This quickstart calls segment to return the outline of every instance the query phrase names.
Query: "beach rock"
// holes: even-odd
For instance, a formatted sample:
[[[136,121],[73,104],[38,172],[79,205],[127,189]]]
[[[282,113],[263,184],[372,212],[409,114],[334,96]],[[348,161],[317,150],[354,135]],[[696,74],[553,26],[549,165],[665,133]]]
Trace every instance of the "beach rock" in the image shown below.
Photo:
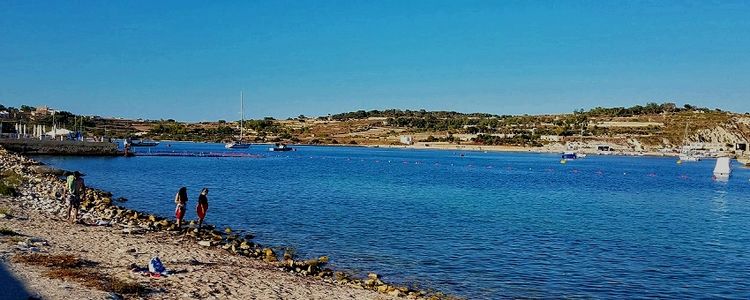
[[[379,275],[375,273],[370,273],[369,272],[368,277],[369,278],[364,281],[364,285],[368,287],[372,287],[381,285],[385,284],[379,279]]]
[[[250,249],[251,245],[251,244],[246,241],[243,241],[240,245],[240,249],[245,250]]]
[[[29,169],[33,172],[37,174],[43,175],[47,175],[62,176],[64,175],[66,171],[61,169],[56,168],[44,165],[39,165],[37,166],[33,166]]]
[[[31,238],[27,238],[25,242],[29,245],[34,246],[47,246],[48,244],[47,240],[43,239],[44,238],[33,237]]]
[[[399,297],[403,296],[403,292],[397,289],[395,289],[388,292],[386,293],[391,296]]]
[[[340,283],[348,283],[350,280],[350,276],[347,274],[343,272],[335,272],[334,275],[336,281]]]
[[[264,260],[268,262],[276,262],[278,259],[276,253],[270,248],[267,248],[263,249]]]
[[[198,244],[202,246],[208,247],[212,246],[212,245],[211,241],[207,241],[203,240],[201,241],[199,241]]]
[[[126,228],[122,230],[122,233],[129,234],[141,234],[145,233],[145,229],[137,227],[132,227],[134,228]]]

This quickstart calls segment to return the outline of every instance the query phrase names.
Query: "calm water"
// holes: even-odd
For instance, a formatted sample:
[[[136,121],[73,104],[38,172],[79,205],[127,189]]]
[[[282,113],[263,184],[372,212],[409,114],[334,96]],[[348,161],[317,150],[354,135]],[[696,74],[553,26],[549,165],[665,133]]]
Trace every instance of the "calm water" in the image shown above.
[[[335,267],[358,272],[376,271],[390,281],[413,283],[470,298],[542,297],[547,298],[750,298],[750,170],[737,166],[729,182],[712,181],[713,160],[677,165],[675,159],[595,156],[561,165],[557,155],[547,154],[465,152],[464,158],[452,151],[391,150],[336,147],[298,147],[298,151],[278,154],[265,151],[268,146],[255,146],[246,151],[265,155],[261,158],[199,158],[181,157],[81,158],[40,157],[44,161],[63,168],[85,172],[87,183],[128,198],[127,207],[173,216],[173,198],[179,186],[188,186],[192,208],[202,186],[210,188],[208,222],[251,230],[262,244],[295,247],[302,258],[329,254]],[[221,144],[172,143],[171,149],[224,151]],[[186,217],[196,218],[193,208]],[[154,150],[167,149],[164,143]]]

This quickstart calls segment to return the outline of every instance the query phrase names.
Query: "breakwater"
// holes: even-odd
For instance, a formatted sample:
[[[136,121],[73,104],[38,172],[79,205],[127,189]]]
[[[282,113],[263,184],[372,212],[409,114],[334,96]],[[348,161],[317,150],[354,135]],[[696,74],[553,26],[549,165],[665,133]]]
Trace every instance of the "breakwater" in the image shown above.
[[[55,155],[78,156],[114,156],[123,155],[125,154],[118,150],[117,144],[105,142],[94,142],[59,140],[16,139],[6,138],[0,138],[0,145],[6,149],[15,152],[28,155]]]
[[[211,225],[207,225],[204,230],[193,230],[193,228],[178,228],[173,221],[145,212],[129,209],[116,205],[111,193],[95,189],[89,189],[81,204],[81,221],[92,226],[111,226],[116,234],[143,235],[164,231],[172,231],[183,240],[187,239],[203,247],[222,249],[228,254],[246,257],[250,259],[261,260],[280,270],[329,283],[376,291],[385,294],[413,299],[442,299],[449,298],[442,294],[429,293],[408,287],[389,284],[383,281],[378,274],[371,273],[365,278],[357,278],[345,272],[335,271],[327,266],[328,257],[324,256],[310,259],[297,259],[293,253],[258,244],[253,241],[253,236],[228,228],[220,230]],[[16,200],[35,210],[64,219],[66,208],[61,200],[64,189],[64,182],[59,176],[60,170],[42,166],[38,161],[0,149],[0,167],[4,174],[13,173],[15,177],[20,177],[22,182],[13,193]]]

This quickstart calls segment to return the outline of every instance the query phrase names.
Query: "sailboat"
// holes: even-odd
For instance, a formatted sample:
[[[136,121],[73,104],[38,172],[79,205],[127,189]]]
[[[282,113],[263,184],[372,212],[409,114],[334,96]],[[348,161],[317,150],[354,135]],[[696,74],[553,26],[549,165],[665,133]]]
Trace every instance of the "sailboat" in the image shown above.
[[[695,162],[700,161],[700,157],[694,153],[693,152],[691,148],[687,145],[687,141],[688,129],[689,123],[686,123],[685,136],[683,141],[683,145],[679,157],[679,161],[677,162]]]
[[[244,95],[242,91],[241,93],[241,110],[240,133],[240,137],[238,141],[228,142],[230,143],[225,144],[225,148],[230,149],[246,149],[250,147],[250,144],[246,143],[243,142],[244,130]]]

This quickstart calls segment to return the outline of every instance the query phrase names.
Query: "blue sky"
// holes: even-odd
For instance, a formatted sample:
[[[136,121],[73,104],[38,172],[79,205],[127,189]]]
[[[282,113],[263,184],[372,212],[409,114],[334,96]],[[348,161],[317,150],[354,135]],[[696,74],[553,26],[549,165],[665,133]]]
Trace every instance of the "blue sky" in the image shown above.
[[[74,112],[110,116],[175,119],[190,121],[239,118],[239,90],[245,91],[247,117],[317,115],[364,109],[402,108],[507,114],[569,112],[575,109],[599,106],[628,106],[653,101],[687,103],[742,112],[750,112],[750,2],[741,1],[247,1],[4,1],[0,1],[0,103],[6,105],[46,105]]]

